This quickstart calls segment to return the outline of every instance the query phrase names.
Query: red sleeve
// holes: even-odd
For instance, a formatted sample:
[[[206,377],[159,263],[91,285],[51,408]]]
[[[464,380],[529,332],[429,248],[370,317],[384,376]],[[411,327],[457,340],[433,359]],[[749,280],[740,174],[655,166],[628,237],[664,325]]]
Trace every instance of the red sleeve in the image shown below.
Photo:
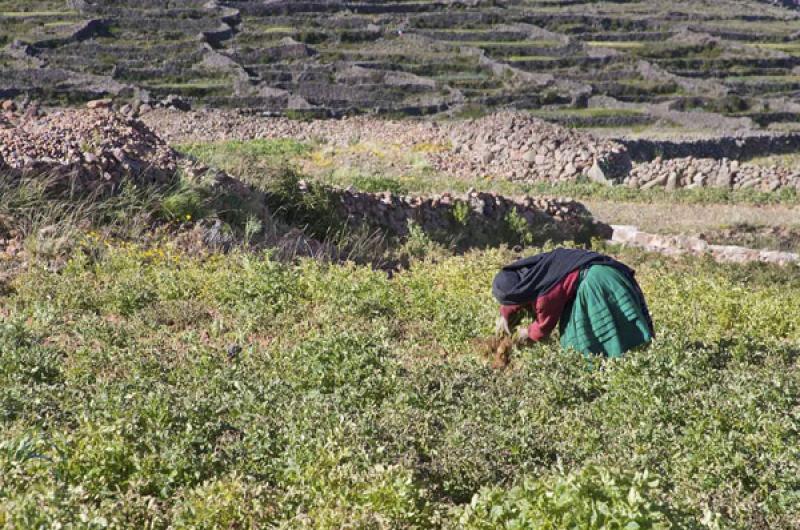
[[[548,336],[556,326],[566,305],[575,294],[577,289],[580,272],[579,269],[570,273],[544,295],[538,297],[535,304],[536,316],[536,321],[530,324],[528,331],[528,335],[531,340],[538,341]]]
[[[500,311],[501,315],[507,320],[510,320],[510,317],[517,312],[528,306],[525,305],[500,305]]]

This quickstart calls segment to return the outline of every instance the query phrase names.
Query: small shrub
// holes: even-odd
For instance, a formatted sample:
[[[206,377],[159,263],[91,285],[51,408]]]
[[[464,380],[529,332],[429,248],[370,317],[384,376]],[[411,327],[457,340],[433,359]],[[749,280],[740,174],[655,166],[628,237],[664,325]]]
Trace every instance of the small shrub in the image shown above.
[[[177,190],[164,197],[161,203],[162,214],[165,219],[172,221],[185,221],[198,220],[203,218],[205,214],[205,202],[208,198],[200,189],[187,186],[183,186]]]
[[[454,205],[452,210],[455,221],[459,224],[463,226],[467,225],[469,221],[470,212],[471,212],[469,204],[465,201],[457,201]]]
[[[408,220],[408,234],[402,249],[403,252],[416,259],[422,259],[435,251],[439,247],[420,226],[412,220]]]
[[[514,208],[505,216],[505,221],[511,234],[514,234],[518,239],[518,243],[525,246],[532,244],[534,238],[527,221],[523,216],[519,214],[518,210]]]
[[[271,210],[291,225],[305,227],[312,236],[320,238],[325,238],[344,229],[346,225],[344,220],[338,210],[334,193],[324,186],[317,184],[309,184],[305,189],[301,189],[300,175],[292,169],[284,168],[278,172],[267,185],[267,200]]]

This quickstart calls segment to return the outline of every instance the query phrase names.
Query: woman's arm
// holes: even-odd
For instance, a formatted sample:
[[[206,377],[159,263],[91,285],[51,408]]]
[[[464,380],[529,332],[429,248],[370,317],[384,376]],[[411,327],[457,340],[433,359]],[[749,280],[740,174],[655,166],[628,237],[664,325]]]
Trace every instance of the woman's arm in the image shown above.
[[[496,326],[495,330],[497,334],[504,333],[509,335],[511,334],[511,330],[518,322],[522,315],[521,311],[532,308],[532,305],[501,305],[499,309],[500,315],[496,321]]]
[[[565,307],[576,293],[580,274],[580,270],[575,270],[569,274],[544,295],[538,297],[535,304],[536,312],[536,320],[527,327],[527,338],[534,341],[539,341],[547,337],[557,325],[561,317]]]

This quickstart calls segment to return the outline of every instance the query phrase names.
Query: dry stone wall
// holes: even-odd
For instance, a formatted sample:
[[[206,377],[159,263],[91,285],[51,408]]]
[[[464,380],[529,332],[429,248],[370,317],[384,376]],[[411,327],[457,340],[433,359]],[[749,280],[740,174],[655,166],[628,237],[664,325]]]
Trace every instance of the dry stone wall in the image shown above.
[[[735,161],[688,157],[668,160],[656,159],[648,163],[636,164],[630,174],[624,181],[629,186],[645,189],[660,187],[670,190],[681,188],[716,187],[731,189],[756,189],[762,191],[775,191],[782,188],[794,188],[800,191],[800,168],[794,170],[784,167],[776,166],[766,167]]]
[[[753,249],[734,245],[719,245],[711,244],[699,237],[683,235],[669,235],[653,234],[640,231],[637,227],[628,225],[612,225],[612,242],[636,247],[672,256],[678,256],[686,254],[712,256],[716,261],[738,263],[759,262],[772,263],[783,265],[794,263],[800,264],[800,255],[791,252]]]
[[[525,182],[556,182],[586,179],[606,184],[625,184],[631,187],[648,189],[658,187],[671,189],[715,186],[732,189],[752,189],[772,191],[800,186],[800,170],[775,165],[766,167],[736,160],[688,157],[669,159],[658,157],[646,162],[632,162],[627,147],[619,142],[604,140],[531,117],[525,113],[503,112],[475,120],[433,121],[397,121],[363,117],[335,120],[294,121],[284,118],[270,118],[213,110],[182,114],[167,110],[158,110],[143,116],[145,121],[171,141],[219,141],[228,139],[293,138],[303,141],[321,140],[331,146],[342,147],[363,141],[410,147],[425,146],[418,152],[424,153],[434,168],[455,177],[473,179],[477,176],[491,175],[497,178]]]
[[[415,224],[428,234],[439,235],[448,238],[459,234],[469,239],[470,246],[499,242],[520,241],[524,234],[519,229],[526,230],[531,237],[540,241],[549,239],[556,240],[587,241],[594,237],[611,237],[609,227],[595,221],[584,205],[567,198],[536,198],[532,197],[510,198],[496,194],[471,191],[463,195],[446,193],[432,196],[405,196],[389,193],[363,193],[349,189],[337,191],[342,213],[355,225],[366,224],[379,227],[395,235],[402,237],[409,235],[410,225]]]
[[[800,133],[790,133],[780,134],[756,134],[736,136],[725,136],[713,138],[682,140],[626,139],[619,140],[628,150],[632,159],[638,162],[650,161],[658,157],[666,159],[690,157],[720,159],[725,158],[741,160],[746,160],[766,154],[782,154],[800,151]]]

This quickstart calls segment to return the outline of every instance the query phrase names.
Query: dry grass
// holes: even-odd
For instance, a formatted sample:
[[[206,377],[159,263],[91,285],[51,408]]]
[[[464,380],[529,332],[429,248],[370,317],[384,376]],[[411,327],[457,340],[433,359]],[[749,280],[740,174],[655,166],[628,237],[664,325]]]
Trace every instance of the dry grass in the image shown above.
[[[701,232],[705,230],[712,230],[742,224],[761,226],[800,226],[800,206],[772,205],[759,206],[744,204],[703,204],[633,203],[584,199],[584,203],[598,220],[611,224],[621,224],[634,225],[647,232],[666,233]]]

